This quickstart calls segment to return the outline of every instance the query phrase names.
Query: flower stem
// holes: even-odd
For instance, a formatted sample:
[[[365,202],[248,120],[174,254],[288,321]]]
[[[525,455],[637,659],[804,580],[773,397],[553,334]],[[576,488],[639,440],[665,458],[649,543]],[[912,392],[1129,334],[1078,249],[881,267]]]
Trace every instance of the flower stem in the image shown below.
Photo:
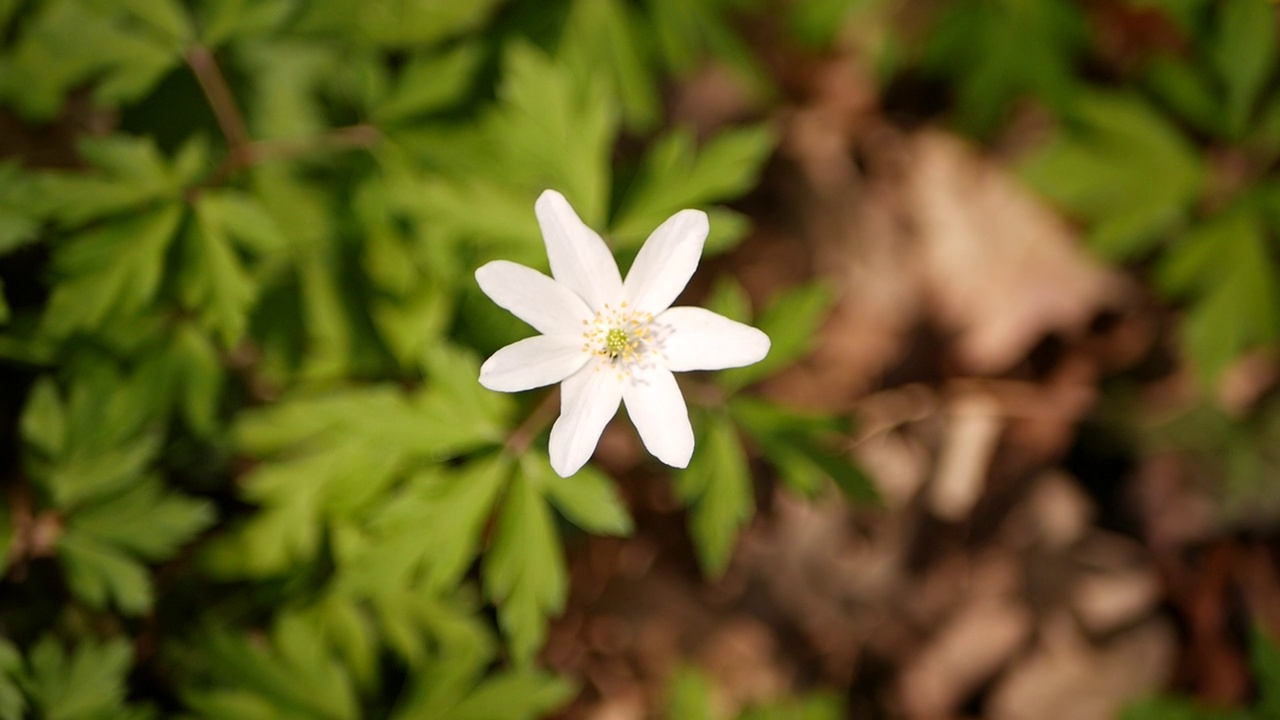
[[[519,457],[527,450],[535,437],[558,416],[560,393],[558,387],[546,394],[539,403],[520,425],[511,433],[506,444],[506,451],[514,456]]]

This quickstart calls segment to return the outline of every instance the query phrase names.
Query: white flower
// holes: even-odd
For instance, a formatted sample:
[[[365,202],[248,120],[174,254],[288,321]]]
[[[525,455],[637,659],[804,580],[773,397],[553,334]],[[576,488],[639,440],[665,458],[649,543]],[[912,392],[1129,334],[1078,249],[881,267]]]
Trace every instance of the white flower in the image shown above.
[[[699,307],[670,307],[696,270],[709,226],[705,212],[681,210],[655,229],[639,252],[624,283],[609,249],[598,234],[585,225],[562,195],[548,189],[536,201],[535,212],[544,237],[553,279],[525,266],[506,261],[493,261],[475,271],[480,288],[494,301],[542,333],[500,349],[482,365],[479,381],[488,389],[512,393],[561,382],[561,414],[551,429],[549,455],[554,471],[567,478],[588,462],[603,430],[623,402],[647,449],[663,463],[686,468],[692,455],[694,438],[686,406],[672,372],[721,369],[753,364],[766,356],[771,342],[763,332]]]

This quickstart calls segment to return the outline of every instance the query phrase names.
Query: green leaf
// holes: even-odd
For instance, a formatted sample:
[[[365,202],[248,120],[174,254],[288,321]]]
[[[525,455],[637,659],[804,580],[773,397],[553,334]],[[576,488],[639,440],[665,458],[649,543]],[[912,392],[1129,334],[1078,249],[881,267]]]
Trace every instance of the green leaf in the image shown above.
[[[446,108],[460,99],[471,84],[481,56],[479,48],[474,45],[460,45],[443,52],[414,54],[399,75],[394,89],[372,109],[372,118],[381,128],[409,121],[416,117]]]
[[[455,590],[479,552],[483,532],[496,500],[510,473],[509,462],[497,456],[468,463],[455,471],[438,467],[414,476],[372,516],[364,543],[348,552],[338,545],[337,562],[342,569],[342,585],[354,592],[376,594],[380,588],[420,587],[440,595]]]
[[[248,314],[256,301],[257,285],[252,281],[232,246],[229,234],[222,224],[218,209],[211,209],[203,198],[197,201],[195,209],[195,222],[189,224],[184,240],[185,260],[179,282],[185,304],[199,314],[205,326],[218,335],[226,347],[237,345],[244,332],[248,321]]]
[[[20,720],[25,716],[26,702],[19,685],[23,670],[23,659],[18,649],[6,639],[0,637],[0,720]],[[0,551],[7,553],[7,547],[0,547]]]
[[[1250,208],[1236,207],[1196,227],[1168,252],[1158,269],[1158,277],[1165,291],[1175,296],[1190,296],[1194,301],[1184,322],[1184,344],[1206,383],[1213,383],[1228,365],[1246,351],[1271,342],[1280,335],[1280,285],[1260,218]]]
[[[243,38],[262,34],[278,25],[295,9],[289,0],[203,0],[199,3],[201,24],[200,35],[202,44],[211,49],[215,49],[232,37]]]
[[[139,367],[138,374],[153,381],[148,387],[152,390],[156,399],[154,412],[167,416],[171,411],[177,411],[195,434],[207,437],[217,430],[217,416],[225,379],[222,361],[212,341],[202,332],[190,323],[181,323],[170,328],[159,350],[149,354]]]
[[[137,19],[141,21],[149,33],[162,39],[176,50],[181,50],[191,43],[194,36],[185,8],[175,0],[122,0],[121,4]]]
[[[724,572],[731,557],[738,532],[754,513],[753,485],[746,458],[732,422],[725,416],[717,414],[709,417],[701,439],[687,470],[675,474],[675,487],[680,498],[690,507],[689,516],[690,531],[703,571],[716,578]]]
[[[832,291],[821,283],[810,283],[791,290],[774,300],[759,316],[755,325],[769,336],[771,343],[768,355],[760,362],[750,366],[728,370],[717,375],[719,382],[728,389],[736,390],[775,374],[805,356],[812,348],[820,327],[825,320],[834,300]]]
[[[76,511],[67,521],[67,532],[102,545],[109,545],[151,561],[159,561],[171,557],[177,549],[213,523],[215,516],[212,506],[208,503],[165,491],[159,481],[153,479],[141,482],[117,496]]]
[[[112,602],[126,615],[140,615],[150,610],[153,602],[153,592],[150,577],[145,567],[126,553],[106,543],[99,542],[90,537],[82,537],[74,533],[65,533],[57,539],[57,554],[66,574],[66,579],[73,593],[91,607],[102,609]]]
[[[509,486],[494,532],[493,543],[482,565],[485,592],[497,607],[502,627],[508,638],[513,658],[519,667],[527,666],[545,641],[546,618],[563,608],[567,591],[567,579],[562,547],[550,511],[535,482],[518,471]]]
[[[683,667],[677,671],[669,686],[669,694],[665,716],[671,718],[678,718],[690,720],[715,720],[724,716],[716,710],[716,700],[713,686],[705,674],[692,667]]]
[[[50,376],[43,376],[33,385],[20,421],[22,438],[30,446],[47,457],[52,458],[60,457],[66,446],[68,420],[55,382]]]
[[[758,707],[750,709],[739,717],[739,720],[840,720],[849,716],[845,703],[833,693],[816,693],[802,698],[786,698]]]
[[[1243,136],[1256,106],[1260,93],[1275,71],[1277,55],[1277,19],[1274,4],[1263,0],[1234,0],[1221,5],[1217,31],[1209,51],[1210,59],[1224,82],[1226,93],[1226,125],[1230,137],[1237,139]]]
[[[657,84],[648,51],[646,18],[631,4],[614,0],[576,0],[566,20],[557,53],[582,84],[587,84],[605,70],[618,97],[625,122],[633,130],[648,130],[658,121],[661,108]]]
[[[647,153],[639,174],[624,198],[618,216],[612,225],[611,234],[622,248],[638,247],[656,227],[677,211],[735,197],[754,186],[765,161],[774,149],[775,137],[771,128],[764,124],[723,131],[712,138],[701,148],[695,151],[693,134],[687,130],[676,130],[660,138]]]
[[[625,504],[619,496],[613,480],[606,474],[588,465],[569,478],[562,478],[552,471],[549,459],[539,452],[529,452],[522,457],[521,464],[524,473],[546,493],[549,500],[573,523],[586,531],[598,534],[621,536],[630,535],[633,530],[633,523]]]
[[[221,720],[237,720],[244,717],[301,718],[316,720],[338,720],[361,717],[351,678],[323,644],[321,633],[299,616],[284,613],[272,629],[270,646],[265,646],[249,637],[211,629],[200,647],[207,653],[206,671],[210,676],[208,686],[187,690],[183,698],[200,716]]]
[[[528,669],[507,670],[484,676],[484,672],[492,657],[488,653],[478,656],[454,647],[445,649],[438,659],[426,665],[412,679],[391,717],[395,720],[411,720],[415,718],[468,718],[474,720],[493,718],[531,718],[546,717],[565,704],[575,694],[572,684],[560,678]]]
[[[740,3],[729,0],[714,0],[694,3],[681,0],[649,0],[646,4],[652,24],[652,33],[660,58],[676,75],[685,75],[693,71],[699,63],[712,58],[731,68],[740,82],[744,83],[753,95],[759,97],[767,96],[772,90],[768,74],[760,65],[757,55],[735,28],[734,12]]]
[[[304,30],[332,32],[384,48],[409,48],[429,45],[480,27],[487,21],[499,6],[501,0],[476,0],[472,2],[456,3],[431,0],[389,0],[372,4],[358,0],[324,0],[305,4],[299,23]]]
[[[1056,109],[1062,109],[1070,103],[1075,92],[1074,67],[1089,45],[1089,31],[1081,10],[1073,3],[1062,0],[966,0],[950,5],[937,22],[926,42],[924,64],[932,72],[953,78],[957,84],[957,109],[959,125],[970,133],[985,135],[994,130],[1010,102],[1022,95],[1029,94]]]
[[[513,43],[508,48],[504,64],[503,83],[499,91],[504,103],[489,133],[510,133],[503,145],[524,168],[535,184],[540,177],[543,187],[556,187],[567,197],[587,225],[598,228],[604,225],[609,197],[610,159],[617,128],[617,113],[601,82],[577,84],[567,69],[528,45]]]
[[[53,263],[58,281],[54,287],[43,320],[45,330],[54,337],[63,337],[73,332],[105,330],[113,318],[141,313],[152,301],[160,286],[165,254],[182,217],[180,206],[171,205],[129,218],[116,221],[82,232],[56,252]]]
[[[335,48],[294,36],[272,41],[233,45],[239,62],[253,83],[246,114],[250,132],[256,138],[296,138],[319,135],[328,128],[317,90],[343,66]]]
[[[58,114],[68,93],[91,80],[95,81],[94,99],[102,104],[113,105],[141,98],[180,60],[180,45],[177,38],[141,25],[125,3],[99,3],[86,0],[51,0],[39,4],[18,30],[18,35],[5,57],[6,72],[0,75],[0,98],[30,121],[49,121]],[[162,18],[164,11],[154,12],[160,2],[131,2],[154,19]]]
[[[99,138],[85,137],[78,142],[78,149],[95,172],[62,172],[46,171],[32,176],[35,212],[50,216],[60,227],[73,228],[101,218],[138,210],[158,202],[179,200],[185,185],[194,180],[193,173],[176,166],[170,168],[152,139],[116,135]],[[191,153],[201,154],[200,143],[188,144]]]
[[[470,597],[456,595],[448,600],[436,598],[416,587],[380,591],[368,601],[376,611],[380,628],[389,646],[418,671],[409,691],[412,695],[401,715],[405,717],[438,717],[474,684],[494,660],[497,650],[488,619],[479,617]]]
[[[489,720],[494,717],[512,720],[532,720],[545,717],[568,702],[574,696],[574,686],[566,680],[543,673],[526,670],[517,670],[489,677],[446,715],[457,720]]]
[[[243,250],[258,256],[271,256],[288,251],[289,240],[276,221],[266,210],[256,195],[232,189],[208,189],[201,192],[196,203],[198,211],[203,219],[223,232]]]
[[[100,643],[90,639],[82,639],[69,654],[54,637],[46,636],[35,645],[29,655],[29,670],[23,683],[35,706],[41,709],[41,717],[51,720],[77,720],[81,718],[118,717],[123,713],[126,688],[125,681],[133,660],[129,643],[123,639],[112,639]]]
[[[1145,81],[1168,107],[1205,132],[1216,135],[1225,135],[1227,118],[1222,111],[1223,101],[1215,91],[1212,73],[1202,65],[1187,61],[1177,61],[1166,58],[1155,58],[1147,70]]]
[[[1258,693],[1258,704],[1256,710],[1259,717],[1266,718],[1280,718],[1280,651],[1275,642],[1260,629],[1255,628],[1252,633],[1250,643],[1251,666],[1255,674]]]
[[[95,498],[110,494],[137,481],[155,456],[159,445],[159,437],[144,435],[116,446],[99,447],[87,446],[74,447],[55,464],[45,481],[56,507],[67,509]]]
[[[1188,700],[1171,697],[1167,698],[1156,698],[1137,702],[1126,706],[1120,716],[1120,720],[1256,720],[1252,715],[1244,711],[1236,712],[1205,707]]]
[[[462,350],[446,343],[437,343],[424,348],[421,359],[425,373],[434,390],[440,393],[452,409],[451,422],[464,427],[473,427],[495,442],[504,439],[515,407],[509,395],[490,391],[479,384],[480,360],[471,352]]]
[[[1184,221],[1203,184],[1205,169],[1197,153],[1164,118],[1134,96],[1094,92],[1078,98],[1073,125],[1028,162],[1023,172],[1033,186],[1069,211],[1093,225],[1088,234],[1093,247],[1113,259],[1131,258],[1149,250],[1167,233]]]
[[[24,174],[16,163],[10,161],[0,162],[0,255],[5,254],[37,240],[39,236],[40,222],[34,180],[29,176]]]
[[[748,324],[752,321],[753,316],[750,297],[740,283],[729,275],[718,277],[704,305],[708,309],[732,320]]]
[[[730,413],[760,446],[768,458],[779,470],[783,480],[795,491],[804,495],[812,495],[821,489],[820,479],[829,478],[853,501],[873,504],[878,498],[874,485],[866,475],[851,459],[848,453],[837,449],[848,438],[848,423],[826,415],[804,413],[783,408],[768,402],[738,395],[729,402]]]
[[[467,399],[478,392],[474,360],[457,352],[438,348],[439,358],[433,366],[444,381],[435,378],[429,387],[407,394],[391,384],[310,396],[303,395],[240,415],[232,430],[236,445],[244,452],[268,460],[256,466],[243,482],[247,498],[268,508],[218,544],[209,558],[220,574],[259,576],[282,572],[290,563],[311,561],[318,548],[320,526],[327,520],[358,517],[378,502],[389,487],[417,462],[443,460],[502,440],[503,425],[495,421],[493,412],[505,412],[506,400],[487,398],[474,404]],[[466,376],[466,385],[453,382],[453,378]]]

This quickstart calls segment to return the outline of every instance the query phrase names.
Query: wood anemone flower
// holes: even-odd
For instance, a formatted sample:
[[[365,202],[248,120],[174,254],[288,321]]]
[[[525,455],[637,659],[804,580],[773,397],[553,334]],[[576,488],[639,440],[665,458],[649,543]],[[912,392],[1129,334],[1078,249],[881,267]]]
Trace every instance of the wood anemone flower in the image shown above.
[[[552,277],[510,261],[492,261],[475,271],[479,286],[493,301],[542,333],[500,349],[481,366],[479,382],[492,390],[512,393],[562,382],[561,413],[551,430],[549,454],[553,469],[564,478],[574,474],[589,460],[604,428],[622,401],[648,451],[668,466],[687,467],[695,444],[686,404],[672,373],[745,366],[762,360],[771,342],[764,332],[699,307],[671,307],[697,268],[709,227],[705,212],[683,209],[661,224],[644,243],[624,282],[610,250],[598,234],[586,226],[561,194],[548,189],[537,199],[535,210],[547,250]]]

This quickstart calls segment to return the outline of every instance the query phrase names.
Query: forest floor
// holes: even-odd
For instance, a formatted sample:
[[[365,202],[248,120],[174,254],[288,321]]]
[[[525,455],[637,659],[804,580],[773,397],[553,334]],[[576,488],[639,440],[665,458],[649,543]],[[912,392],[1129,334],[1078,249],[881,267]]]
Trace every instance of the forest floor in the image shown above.
[[[1172,689],[1224,706],[1247,702],[1252,691],[1245,643],[1251,623],[1280,631],[1280,546],[1275,535],[1224,522],[1203,482],[1175,452],[1141,452],[1106,419],[1117,398],[1141,413],[1176,413],[1196,400],[1195,381],[1178,356],[1171,315],[1134,276],[1091,259],[1074,228],[1017,181],[1017,154],[1047,131],[1035,110],[1020,111],[996,147],[979,148],[916,113],[929,89],[907,88],[900,106],[888,107],[856,57],[831,57],[790,66],[783,79],[791,100],[773,116],[781,143],[756,192],[738,206],[755,221],[755,231],[739,250],[699,275],[732,272],[757,299],[817,277],[836,290],[838,301],[807,359],[760,390],[789,406],[852,413],[858,427],[847,448],[878,486],[880,507],[854,507],[834,492],[813,502],[794,498],[757,465],[757,517],[741,536],[729,571],[716,582],[702,579],[667,479],[646,475],[638,442],[622,421],[607,430],[596,459],[620,478],[639,525],[632,539],[586,538],[571,546],[572,591],[568,609],[553,628],[545,660],[583,683],[584,694],[560,717],[619,720],[660,715],[671,676],[683,662],[707,671],[725,711],[783,694],[828,687],[847,695],[851,717],[1093,719],[1113,717],[1127,701]],[[707,130],[753,112],[727,73],[710,69],[671,98],[679,120]],[[1273,362],[1242,362],[1222,386],[1222,407],[1244,408],[1274,384]]]

